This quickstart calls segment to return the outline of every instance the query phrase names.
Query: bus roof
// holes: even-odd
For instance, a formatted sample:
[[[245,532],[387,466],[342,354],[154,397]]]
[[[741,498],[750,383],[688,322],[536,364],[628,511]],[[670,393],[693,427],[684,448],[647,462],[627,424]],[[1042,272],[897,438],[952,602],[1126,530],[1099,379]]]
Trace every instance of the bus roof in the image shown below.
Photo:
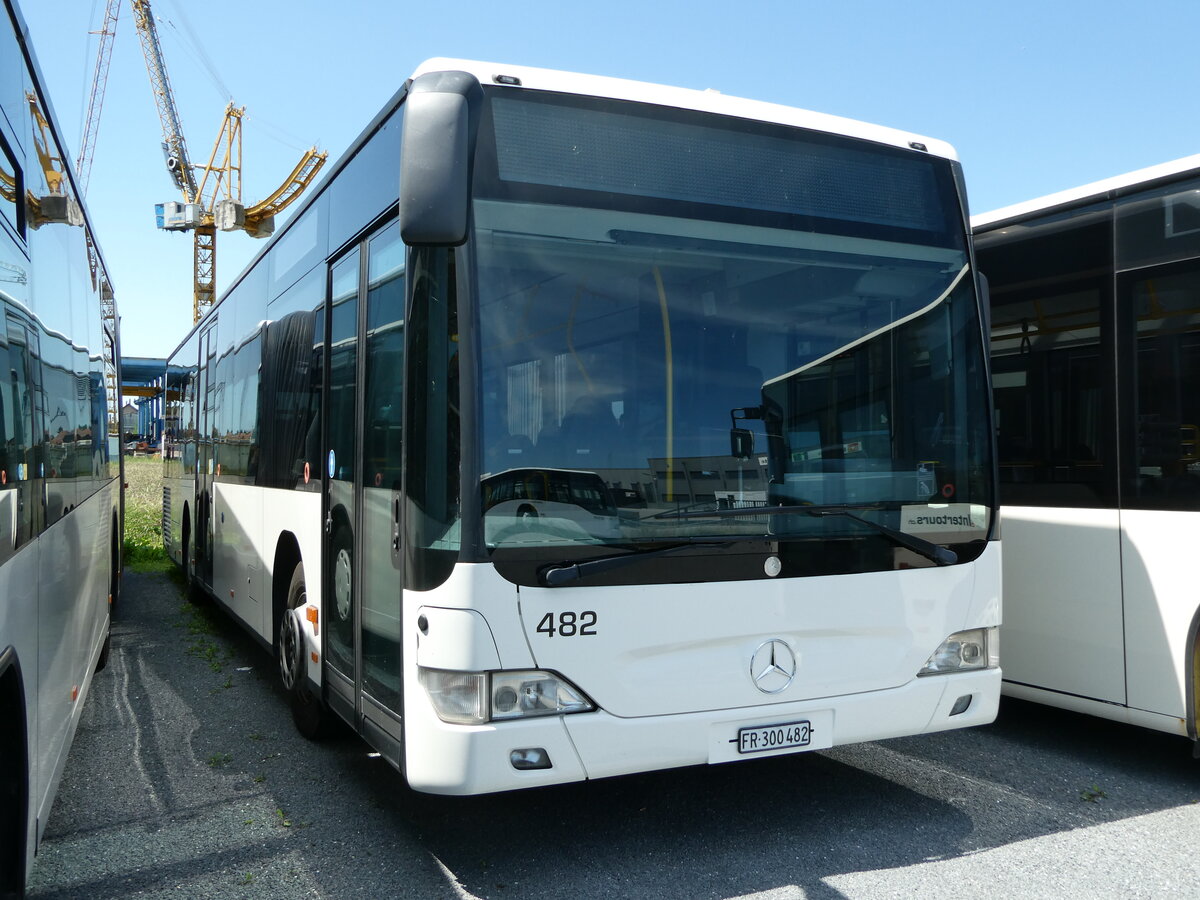
[[[506,76],[518,79],[520,88],[594,96],[648,103],[770,122],[847,136],[908,149],[915,143],[923,145],[929,153],[957,161],[956,151],[949,143],[908,132],[831,115],[770,103],[725,95],[714,89],[697,90],[602,76],[596,76],[524,66],[448,58],[433,58],[422,63],[413,74],[413,79],[428,72],[447,71],[463,71],[472,74],[483,84],[497,84],[497,76]]]
[[[1178,180],[1181,176],[1200,173],[1200,153],[1055,193],[971,217],[972,231],[984,230],[1058,209],[1079,206],[1149,187],[1155,183]]]

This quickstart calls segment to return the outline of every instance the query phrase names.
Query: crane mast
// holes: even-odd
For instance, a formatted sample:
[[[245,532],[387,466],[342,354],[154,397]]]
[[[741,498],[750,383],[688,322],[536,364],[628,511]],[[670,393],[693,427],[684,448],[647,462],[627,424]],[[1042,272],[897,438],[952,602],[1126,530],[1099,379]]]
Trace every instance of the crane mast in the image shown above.
[[[176,184],[183,191],[185,203],[193,204],[199,202],[197,183],[188,153],[179,116],[169,78],[149,0],[132,0],[136,28],[141,42],[153,93],[163,133],[163,146],[168,170]]]
[[[111,52],[120,8],[121,0],[107,0],[103,24],[98,34],[100,38],[79,154],[76,165],[80,194],[86,194],[104,98],[111,59]]]

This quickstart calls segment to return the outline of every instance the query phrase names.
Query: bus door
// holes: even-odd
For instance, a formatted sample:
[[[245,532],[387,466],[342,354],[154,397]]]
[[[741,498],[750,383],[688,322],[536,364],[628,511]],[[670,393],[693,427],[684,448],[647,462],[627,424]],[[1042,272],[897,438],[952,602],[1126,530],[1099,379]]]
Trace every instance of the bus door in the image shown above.
[[[404,351],[404,274],[405,246],[400,239],[398,225],[393,223],[372,237],[367,244],[364,334],[362,345],[362,488],[360,546],[362,580],[360,632],[361,692],[365,727],[373,744],[396,765],[400,765],[401,661],[401,533],[400,529]]]
[[[403,245],[393,224],[336,263],[331,269],[324,440],[325,476],[324,563],[325,653],[329,701],[387,758],[398,764],[400,756],[400,622],[399,545],[400,432],[402,420]]]
[[[358,477],[358,380],[359,285],[362,255],[357,248],[331,267],[325,354],[328,363],[322,407],[325,412],[322,444],[324,467],[322,601],[325,630],[325,668],[329,702],[358,729],[360,720],[357,624],[359,616],[357,590],[355,539],[358,530],[357,499],[361,488]]]
[[[213,374],[216,337],[215,320],[201,333],[198,396],[198,412],[195,511],[195,544],[196,576],[201,583],[211,589],[213,582],[213,558],[214,524],[212,516],[212,486],[214,466],[214,448],[212,433],[217,402],[217,388]]]

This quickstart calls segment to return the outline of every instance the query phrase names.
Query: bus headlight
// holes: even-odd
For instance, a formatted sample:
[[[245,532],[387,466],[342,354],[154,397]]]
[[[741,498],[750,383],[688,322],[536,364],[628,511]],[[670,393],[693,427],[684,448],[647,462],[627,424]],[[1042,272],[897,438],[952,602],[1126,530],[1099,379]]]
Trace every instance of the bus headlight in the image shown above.
[[[952,634],[937,648],[917,675],[921,676],[984,669],[998,666],[998,628],[981,628],[963,631]]]
[[[419,668],[419,677],[440,719],[449,723],[477,725],[492,721],[590,711],[595,708],[579,689],[562,677],[546,671],[520,671],[485,673],[475,673]]]

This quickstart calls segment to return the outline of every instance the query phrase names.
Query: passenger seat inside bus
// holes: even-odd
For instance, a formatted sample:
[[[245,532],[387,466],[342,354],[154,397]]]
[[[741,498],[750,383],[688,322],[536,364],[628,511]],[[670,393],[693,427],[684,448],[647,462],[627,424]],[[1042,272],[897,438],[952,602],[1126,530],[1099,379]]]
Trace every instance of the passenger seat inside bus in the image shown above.
[[[587,394],[578,397],[561,421],[557,434],[542,432],[548,448],[552,450],[555,465],[567,468],[589,470],[608,465],[613,443],[617,438],[618,423],[612,411],[611,403],[595,395]]]
[[[511,469],[528,467],[533,463],[534,445],[528,436],[523,434],[506,434],[485,449],[485,465],[488,472],[495,473]]]

